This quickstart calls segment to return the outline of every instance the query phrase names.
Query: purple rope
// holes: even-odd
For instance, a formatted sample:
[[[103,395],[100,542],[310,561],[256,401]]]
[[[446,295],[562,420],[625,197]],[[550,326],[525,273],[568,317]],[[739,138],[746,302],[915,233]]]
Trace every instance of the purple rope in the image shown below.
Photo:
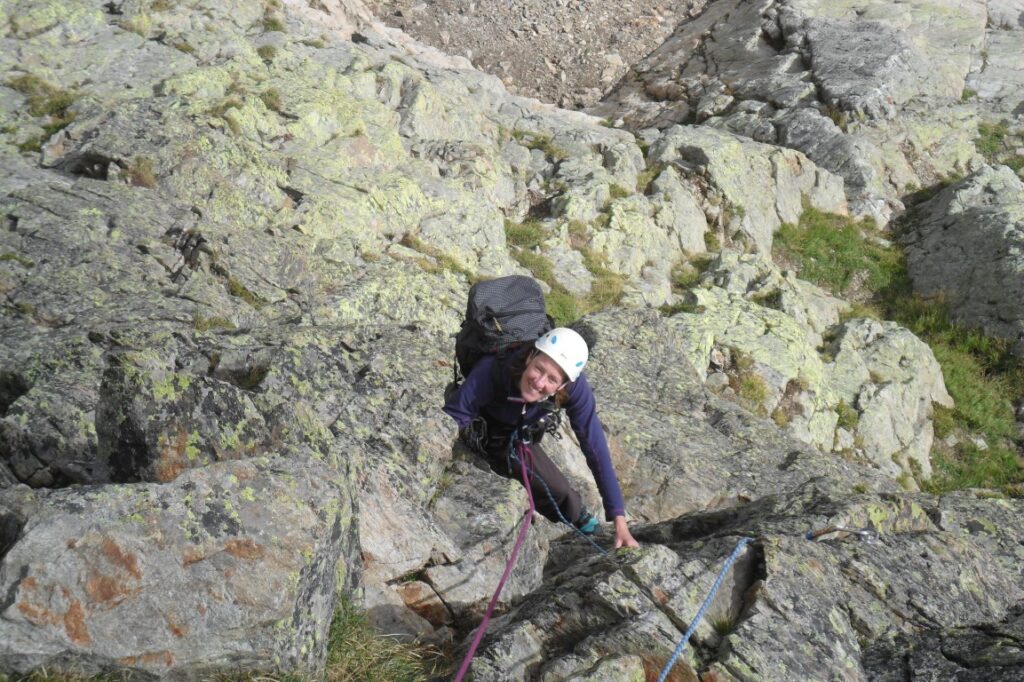
[[[490,619],[496,606],[500,594],[513,569],[519,552],[524,542],[535,511],[535,505],[529,482],[529,471],[532,467],[532,452],[526,444],[516,441],[515,448],[520,460],[522,477],[528,500],[529,508],[525,515],[517,538],[502,576],[485,612],[484,616],[477,630],[472,643],[453,681],[460,682],[468,671],[476,651],[486,631]]]

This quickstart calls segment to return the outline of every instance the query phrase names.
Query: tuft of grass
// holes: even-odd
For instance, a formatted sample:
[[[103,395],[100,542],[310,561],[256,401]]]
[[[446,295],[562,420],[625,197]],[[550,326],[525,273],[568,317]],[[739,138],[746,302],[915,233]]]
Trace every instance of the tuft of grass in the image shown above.
[[[721,637],[725,637],[734,631],[735,627],[735,622],[733,618],[727,615],[721,615],[710,619],[710,624],[715,632]]]
[[[276,58],[278,51],[276,47],[272,45],[263,45],[256,50],[259,57],[266,62],[271,62]]]
[[[267,32],[286,32],[286,27],[282,19],[275,15],[268,12],[263,19],[263,30]]]
[[[627,189],[617,184],[611,184],[609,187],[609,202],[625,198],[631,195],[631,192]]]
[[[342,601],[333,619],[329,634],[325,678],[326,682],[348,682],[356,680],[373,680],[377,682],[426,682],[436,671],[432,668],[437,654],[412,645],[403,644],[373,630],[364,616],[346,601]]]
[[[137,156],[131,163],[127,171],[127,176],[130,184],[137,186],[148,188],[154,188],[157,181],[155,173],[153,160],[147,157]]]
[[[282,111],[283,105],[282,99],[279,91],[275,88],[269,88],[260,94],[260,98],[268,109],[277,112]]]
[[[642,194],[646,194],[654,180],[665,170],[667,164],[661,163],[655,163],[637,175],[636,191]]]
[[[573,322],[581,317],[581,312],[576,298],[561,287],[557,290],[552,290],[546,297],[546,305],[548,314],[554,319],[556,326],[566,326]]]
[[[978,152],[984,156],[989,162],[993,162],[997,161],[999,156],[1005,149],[1005,141],[1009,134],[1009,129],[1005,120],[997,123],[980,123],[978,127],[978,136],[975,140],[975,146]]]
[[[186,54],[194,54],[196,50],[191,44],[184,40],[179,41],[174,43],[173,46],[176,49]]]
[[[459,261],[447,254],[427,244],[414,235],[407,233],[401,241],[402,245],[428,256],[434,260],[424,259],[420,260],[419,264],[426,272],[435,273],[445,270],[462,274],[471,283],[481,280],[479,275],[470,270]]]
[[[734,389],[741,398],[753,404],[763,408],[763,403],[767,400],[769,393],[767,385],[761,377],[752,373],[743,373],[738,376]]]
[[[527,249],[535,247],[539,245],[546,235],[543,227],[539,220],[528,220],[521,223],[515,223],[506,219],[505,224],[506,241],[511,245]]]
[[[977,92],[969,88],[964,88],[961,94],[960,98],[961,102],[966,102],[976,97],[977,96]]]
[[[858,411],[844,401],[842,401],[835,407],[838,417],[837,426],[851,432],[855,431],[859,423],[860,416]]]
[[[193,318],[193,326],[197,331],[224,330],[233,330],[236,328],[233,322],[226,318],[217,316],[205,317],[198,315]]]
[[[542,151],[545,156],[555,161],[559,161],[569,158],[569,152],[555,145],[551,136],[538,133],[534,133],[526,131],[514,130],[511,135],[518,143],[530,149],[536,149]]]
[[[721,242],[718,236],[714,232],[708,231],[704,233],[704,240],[707,251],[712,252],[717,252],[721,251]]]
[[[241,281],[234,277],[228,277],[227,284],[228,293],[233,296],[241,299],[257,309],[262,308],[266,302],[257,294],[246,287]]]
[[[0,254],[0,262],[13,261],[26,268],[31,268],[36,265],[33,261],[18,254],[10,252]]]

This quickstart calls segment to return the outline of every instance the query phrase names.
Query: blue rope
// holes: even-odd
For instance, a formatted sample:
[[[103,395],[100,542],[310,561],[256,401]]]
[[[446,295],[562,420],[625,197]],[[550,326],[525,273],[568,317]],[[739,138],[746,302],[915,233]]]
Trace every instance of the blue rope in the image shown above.
[[[752,539],[743,537],[738,543],[717,577],[711,589],[696,615],[661,672],[657,682],[664,682],[668,674],[683,651],[689,639],[704,616],[706,611],[709,607],[726,574],[745,546]]]
[[[552,506],[555,510],[561,522],[568,526],[593,546],[596,550],[602,554],[608,553],[590,537],[579,529],[565,518],[550,489],[541,475],[532,469],[528,469],[529,477],[540,482],[544,489]],[[511,435],[508,457],[512,462],[519,462],[514,450],[514,443],[517,437],[518,430]],[[529,441],[524,441],[525,445],[529,445]]]

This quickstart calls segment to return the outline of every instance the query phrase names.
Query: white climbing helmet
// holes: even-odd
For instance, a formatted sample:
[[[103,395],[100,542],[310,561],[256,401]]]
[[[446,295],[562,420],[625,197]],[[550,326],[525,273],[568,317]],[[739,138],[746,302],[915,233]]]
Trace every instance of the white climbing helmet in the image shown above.
[[[564,371],[570,382],[576,382],[588,359],[589,353],[587,345],[583,338],[574,330],[562,327],[551,330],[536,340],[535,344],[536,348],[552,358]]]

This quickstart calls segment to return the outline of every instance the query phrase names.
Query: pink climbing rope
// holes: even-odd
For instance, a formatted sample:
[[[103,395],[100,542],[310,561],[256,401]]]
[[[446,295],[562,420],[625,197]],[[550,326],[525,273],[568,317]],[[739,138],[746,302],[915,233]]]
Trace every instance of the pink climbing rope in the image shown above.
[[[531,490],[529,479],[529,472],[532,468],[532,452],[526,444],[516,441],[515,446],[520,463],[524,487],[527,495],[529,508],[525,515],[517,538],[502,576],[485,612],[484,616],[477,630],[472,643],[455,677],[453,682],[461,682],[468,670],[478,647],[485,633],[501,592],[515,564],[519,552],[524,542],[535,511],[535,505]]]

